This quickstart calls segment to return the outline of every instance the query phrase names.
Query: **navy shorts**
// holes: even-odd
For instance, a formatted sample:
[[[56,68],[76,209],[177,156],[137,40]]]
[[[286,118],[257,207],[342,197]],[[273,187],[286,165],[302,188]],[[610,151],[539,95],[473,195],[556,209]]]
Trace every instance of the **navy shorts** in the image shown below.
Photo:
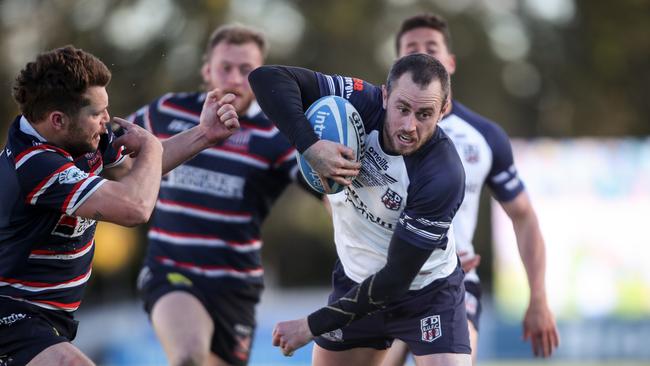
[[[466,291],[465,294],[465,304],[467,316],[468,320],[472,323],[477,331],[479,330],[479,324],[480,316],[482,312],[481,297],[482,291],[480,283],[471,281],[465,281],[464,283]]]
[[[356,321],[345,327],[322,335],[314,341],[322,348],[333,351],[341,351],[361,347],[383,350],[389,347],[394,339],[399,339],[405,342],[414,355],[423,355],[443,353],[456,353],[471,354],[464,301],[463,271],[459,268],[446,278],[437,280],[420,290],[411,290],[399,300],[390,304],[384,309],[373,313]],[[333,290],[329,298],[329,304],[340,298],[356,283],[346,276],[341,264],[337,262],[332,278]]]
[[[154,305],[162,296],[173,291],[185,291],[198,299],[212,318],[214,325],[214,331],[210,350],[225,361],[232,365],[243,366],[248,364],[256,324],[255,317],[255,308],[260,299],[263,284],[251,284],[235,279],[226,278],[212,279],[180,271],[174,268],[161,266],[145,266],[141,271],[138,281],[138,288],[144,303],[145,311],[150,315]]]
[[[43,309],[27,303],[0,297],[0,366],[14,366],[25,365],[37,355],[50,346],[60,343],[72,341],[76,335],[78,322],[68,313]]]

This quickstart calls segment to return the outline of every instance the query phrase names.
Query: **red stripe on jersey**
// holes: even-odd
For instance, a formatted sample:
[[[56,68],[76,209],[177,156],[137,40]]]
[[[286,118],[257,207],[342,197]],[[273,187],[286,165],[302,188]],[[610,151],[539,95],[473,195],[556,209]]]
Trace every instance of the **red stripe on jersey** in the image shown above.
[[[176,261],[170,258],[162,256],[158,256],[154,259],[162,263],[173,263],[174,266],[181,268],[207,270],[223,270],[232,272],[247,273],[256,272],[262,270],[262,267],[257,267],[249,269],[237,269],[233,267],[224,266],[204,265],[199,265],[187,262],[182,262]]]
[[[81,301],[79,301],[71,303],[64,303],[52,301],[44,300],[38,300],[30,299],[29,301],[33,302],[52,306],[63,309],[69,310],[73,310],[77,309],[80,305]]]
[[[238,150],[223,146],[216,146],[209,149],[223,151],[237,155],[244,156],[249,158],[260,162],[266,164],[270,164],[270,160],[265,158],[261,156],[243,152]]]
[[[55,175],[69,168],[74,166],[74,164],[72,163],[67,163],[55,171],[44,179],[28,194],[26,198],[26,202],[28,203],[32,200],[33,196],[37,194],[46,183]]]
[[[66,198],[62,206],[63,212],[66,212],[70,201],[82,184],[85,183],[90,177],[94,176],[91,172],[87,178],[82,180],[75,184],[75,185]]]
[[[221,210],[217,210],[197,205],[184,202],[175,201],[163,199],[159,199],[159,203],[160,202],[164,204],[174,205],[187,208],[195,209],[201,211],[229,216],[233,216],[245,218],[252,217],[251,213],[242,213],[238,212]]]
[[[240,126],[244,128],[262,131],[266,132],[270,132],[274,130],[275,127],[272,123],[270,126],[264,127],[253,124],[240,121],[239,122]]]
[[[54,150],[65,156],[67,158],[72,159],[72,156],[67,152],[66,151],[59,148],[58,147],[47,144],[43,144],[35,146],[34,146],[27,149],[22,152],[14,158],[14,162],[17,163],[21,158],[30,153],[37,150],[47,150],[49,149]]]
[[[289,160],[293,157],[296,150],[296,149],[292,147],[292,148],[289,149],[277,159],[274,165],[276,167]]]
[[[174,237],[183,238],[187,238],[220,240],[230,246],[245,246],[249,245],[254,244],[260,240],[258,239],[252,239],[245,242],[241,242],[227,241],[219,237],[200,234],[192,234],[173,232],[161,229],[156,227],[153,227],[149,230],[160,233]]]
[[[70,251],[66,251],[44,250],[33,250],[29,253],[31,254],[38,255],[66,255],[75,254],[81,252],[85,250],[93,244],[94,238],[82,247],[75,250]]]
[[[162,102],[162,105],[171,109],[177,110],[182,112],[185,113],[199,117],[200,115],[201,114],[194,111],[178,105],[172,103],[167,99]]]
[[[50,287],[62,285],[73,282],[77,281],[87,276],[90,271],[90,267],[87,272],[72,279],[62,282],[55,283],[51,283],[31,281],[25,281],[17,279],[8,278],[0,277],[0,281],[13,284],[18,284],[26,286],[35,287]]]

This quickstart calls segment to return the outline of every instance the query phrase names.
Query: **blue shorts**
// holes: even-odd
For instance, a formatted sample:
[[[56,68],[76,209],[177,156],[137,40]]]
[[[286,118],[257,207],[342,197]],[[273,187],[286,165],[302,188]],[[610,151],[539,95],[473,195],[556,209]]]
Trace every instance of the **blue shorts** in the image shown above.
[[[481,286],[479,282],[465,281],[464,283],[466,291],[465,294],[465,304],[467,316],[468,320],[472,323],[477,331],[479,330],[479,324],[480,316],[482,312],[482,307],[481,303],[482,291]]]
[[[251,284],[236,279],[224,278],[213,279],[182,272],[174,268],[162,266],[145,266],[141,271],[138,281],[138,288],[144,303],[145,311],[150,315],[154,305],[162,296],[173,291],[184,291],[196,297],[202,304],[213,320],[214,326],[214,333],[211,342],[211,351],[225,361],[232,365],[243,366],[248,364],[256,324],[255,317],[255,308],[260,299],[263,286],[259,284]]]
[[[27,303],[6,298],[0,297],[0,366],[14,366],[25,365],[37,355],[50,346],[60,343],[72,341],[76,335],[78,322],[73,319],[72,315],[64,312],[47,310]]]
[[[463,272],[459,267],[446,278],[437,280],[420,290],[410,291],[400,299],[390,304],[384,309],[373,313],[356,321],[345,327],[322,335],[316,338],[315,342],[322,348],[333,351],[340,351],[362,347],[384,350],[390,346],[395,338],[405,342],[414,355],[423,355],[443,353],[456,353],[471,354],[464,300]],[[329,304],[340,298],[356,283],[346,276],[341,264],[337,262],[332,276],[333,290],[329,298]]]

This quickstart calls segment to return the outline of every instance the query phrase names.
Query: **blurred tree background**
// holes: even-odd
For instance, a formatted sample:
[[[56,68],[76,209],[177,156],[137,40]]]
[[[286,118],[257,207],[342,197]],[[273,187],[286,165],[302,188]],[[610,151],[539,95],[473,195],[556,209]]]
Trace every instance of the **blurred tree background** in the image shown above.
[[[302,66],[326,72],[357,76],[381,84],[395,55],[393,34],[404,18],[425,10],[443,14],[450,23],[458,68],[452,80],[455,97],[480,113],[500,123],[509,134],[516,137],[643,136],[650,134],[650,2],[645,0],[622,0],[615,2],[601,0],[379,0],[336,1],[296,0],[0,0],[0,142],[4,144],[7,128],[18,110],[11,96],[11,85],[19,70],[39,52],[71,43],[96,55],[110,67],[114,76],[109,88],[112,115],[125,116],[165,92],[194,90],[200,87],[199,73],[205,41],[214,28],[226,22],[236,21],[265,30],[272,46],[267,62]],[[335,256],[329,219],[321,204],[293,187],[274,209],[264,229],[267,284],[289,286],[326,285]],[[95,274],[90,291],[90,299],[114,298],[117,287],[124,296],[131,296],[144,244],[142,232],[126,234],[104,227],[98,243]],[[483,255],[482,276],[490,284],[490,237],[487,205],[484,205],[475,244]]]

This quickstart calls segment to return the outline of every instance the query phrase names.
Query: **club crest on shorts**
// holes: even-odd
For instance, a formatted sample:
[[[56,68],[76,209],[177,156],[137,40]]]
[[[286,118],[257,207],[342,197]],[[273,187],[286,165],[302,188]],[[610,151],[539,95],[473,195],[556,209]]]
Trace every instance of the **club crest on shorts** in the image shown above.
[[[442,333],[441,325],[440,320],[440,315],[435,315],[424,318],[420,320],[421,323],[422,341],[428,342],[430,343],[441,337]]]
[[[400,207],[403,199],[402,198],[398,193],[394,191],[389,188],[388,187],[386,191],[384,194],[381,199],[385,206],[387,208],[391,210],[397,211]]]

